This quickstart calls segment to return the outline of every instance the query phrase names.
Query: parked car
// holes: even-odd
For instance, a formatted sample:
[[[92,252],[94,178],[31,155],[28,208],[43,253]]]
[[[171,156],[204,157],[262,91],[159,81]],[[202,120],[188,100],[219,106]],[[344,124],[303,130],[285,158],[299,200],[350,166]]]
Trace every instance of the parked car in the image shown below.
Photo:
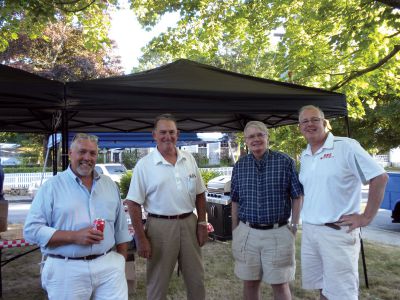
[[[119,184],[121,178],[127,171],[127,170],[124,165],[117,163],[108,163],[104,164],[96,164],[95,169],[98,174],[103,174],[109,176],[112,180],[118,184]],[[43,179],[42,181],[38,180],[31,182],[28,188],[28,195],[33,199],[35,196],[39,188],[47,179]]]
[[[96,164],[95,169],[97,173],[106,175],[110,177],[111,177],[111,179],[117,183],[119,183],[121,178],[127,171],[126,167],[123,165],[119,163],[107,163],[105,164]]]

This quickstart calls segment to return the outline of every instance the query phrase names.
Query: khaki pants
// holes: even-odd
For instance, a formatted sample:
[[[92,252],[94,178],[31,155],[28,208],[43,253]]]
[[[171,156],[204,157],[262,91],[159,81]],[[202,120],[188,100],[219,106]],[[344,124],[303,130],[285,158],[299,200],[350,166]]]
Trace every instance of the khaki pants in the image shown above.
[[[183,277],[187,290],[187,299],[194,300],[198,299],[201,300],[205,299],[204,275],[204,271],[201,254],[201,250],[198,244],[196,232],[197,228],[197,217],[193,214],[185,219],[161,219],[149,217],[146,223],[146,234],[150,241],[152,249],[152,257],[147,262],[147,299],[156,300],[162,300],[166,299],[169,282],[177,261],[178,261],[182,271]]]

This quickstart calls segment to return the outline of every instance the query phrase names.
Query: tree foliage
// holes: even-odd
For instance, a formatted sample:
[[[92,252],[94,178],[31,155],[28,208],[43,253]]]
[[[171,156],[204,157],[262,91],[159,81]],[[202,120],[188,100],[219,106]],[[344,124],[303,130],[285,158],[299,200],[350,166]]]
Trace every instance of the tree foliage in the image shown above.
[[[86,48],[85,43],[84,35],[81,29],[73,27],[62,21],[49,24],[43,31],[42,37],[32,40],[27,36],[21,34],[18,39],[11,41],[8,47],[4,52],[0,53],[0,61],[9,65],[29,71],[45,77],[62,81],[72,81],[104,77],[112,75],[121,74],[122,70],[119,58],[112,55],[112,47],[106,46],[100,49],[95,50]]]
[[[152,40],[145,48],[140,67],[146,69],[164,64],[178,58],[187,58],[241,73],[338,91],[347,94],[349,115],[352,119],[353,135],[376,151],[382,151],[399,144],[400,130],[395,126],[397,119],[398,100],[400,93],[400,54],[400,4],[398,0],[369,1],[365,0],[263,0],[184,0],[130,1],[132,7],[143,27],[152,28],[166,13],[179,11],[181,18],[176,25]],[[108,11],[118,5],[118,0],[72,0],[54,1],[32,0],[0,0],[0,52],[4,52],[0,61],[29,65],[28,71],[38,71],[61,80],[106,76],[115,71],[112,67],[97,68],[103,64],[114,65],[113,59],[106,54],[112,46],[107,34],[110,25]],[[290,136],[294,130],[277,129]],[[342,122],[333,126],[342,130]],[[92,55],[99,51],[97,58]],[[103,61],[97,59],[101,56]]]
[[[110,25],[107,10],[117,4],[117,0],[98,1],[88,0],[64,0],[60,1],[36,0],[0,0],[0,52],[4,51],[8,46],[10,41],[18,39],[22,35],[35,39],[43,36],[43,31],[49,24],[60,20],[60,18],[66,18],[68,24],[72,24],[77,28],[81,28],[84,32],[84,41],[87,48],[92,49],[98,49],[103,47],[104,43],[109,44],[108,29]]]
[[[52,79],[63,81],[71,81],[98,78],[122,74],[122,69],[119,58],[112,54],[113,42],[108,39],[109,18],[106,9],[108,5],[105,0],[88,6],[92,1],[0,1],[0,62],[15,67]],[[31,134],[0,133],[0,140],[20,144],[22,152],[20,156],[24,161],[31,164],[42,163],[46,152],[48,136]]]
[[[387,145],[378,149],[380,143],[385,143],[382,133],[395,129],[394,135],[400,136],[400,130],[387,125],[391,123],[392,114],[382,113],[393,108],[400,95],[400,54],[400,12],[396,7],[396,1],[334,0],[318,1],[285,0],[251,1],[234,0],[174,1],[169,0],[151,1],[140,0],[131,2],[140,22],[145,26],[153,26],[167,12],[178,11],[181,17],[176,27],[172,28],[152,40],[144,50],[144,54],[140,61],[143,68],[148,68],[180,58],[187,58],[247,74],[342,92],[347,95],[349,115],[355,128],[370,125],[368,132],[374,135],[374,141],[368,145],[382,151]],[[281,32],[281,38],[277,40],[275,32]],[[396,146],[397,140],[393,140],[392,146]]]
[[[31,165],[40,163],[43,159],[42,151],[43,147],[44,136],[39,134],[31,134],[29,133],[23,134],[0,132],[0,143],[9,143],[18,144],[21,146],[17,149],[20,152],[19,157],[23,162],[25,164]]]
[[[293,158],[298,165],[300,163],[300,159],[299,155],[306,145],[306,143],[304,139],[299,132],[297,125],[290,125],[279,128],[275,128],[270,131],[269,136],[269,141],[271,149],[283,151]]]

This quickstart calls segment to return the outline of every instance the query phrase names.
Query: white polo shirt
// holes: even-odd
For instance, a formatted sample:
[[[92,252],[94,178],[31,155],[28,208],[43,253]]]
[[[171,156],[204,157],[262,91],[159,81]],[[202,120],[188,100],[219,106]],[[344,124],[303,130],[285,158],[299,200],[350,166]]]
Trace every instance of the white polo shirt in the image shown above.
[[[319,225],[329,222],[336,222],[342,215],[356,213],[360,213],[361,191],[361,183],[367,184],[369,180],[384,173],[384,169],[374,161],[372,157],[363,149],[357,141],[349,138],[341,137],[336,137],[330,132],[324,144],[316,153],[312,154],[310,145],[302,152],[301,159],[301,165],[299,177],[304,189],[304,202],[301,214],[302,222]]]
[[[157,149],[139,160],[134,169],[130,187],[126,198],[144,206],[145,210],[150,213],[162,215],[175,215],[192,212],[195,208],[196,195],[207,191],[194,158],[190,153],[177,149],[178,157],[175,166],[166,161]]]

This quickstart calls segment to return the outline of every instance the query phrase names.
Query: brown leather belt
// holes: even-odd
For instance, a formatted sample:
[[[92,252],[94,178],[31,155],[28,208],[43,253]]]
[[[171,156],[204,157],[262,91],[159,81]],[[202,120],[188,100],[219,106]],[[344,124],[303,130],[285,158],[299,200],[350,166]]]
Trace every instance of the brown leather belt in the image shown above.
[[[171,216],[164,215],[160,215],[149,213],[148,214],[149,217],[159,218],[166,219],[183,219],[190,216],[193,212],[188,212],[190,213],[186,213],[178,215],[169,215]]]
[[[48,254],[49,257],[60,259],[77,260],[92,260],[104,255],[108,254],[112,249],[112,248],[107,251],[107,252],[100,254],[91,255],[82,257],[67,257],[60,255],[52,254]]]
[[[264,230],[275,229],[283,226],[288,224],[288,221],[285,221],[272,224],[257,224],[241,221],[245,224],[251,228],[255,229]]]

